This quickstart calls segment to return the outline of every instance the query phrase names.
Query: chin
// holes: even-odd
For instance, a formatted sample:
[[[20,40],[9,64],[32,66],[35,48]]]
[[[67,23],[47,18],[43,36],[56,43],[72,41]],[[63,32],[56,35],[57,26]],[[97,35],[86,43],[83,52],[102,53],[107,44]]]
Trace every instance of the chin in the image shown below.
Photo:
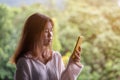
[[[43,45],[47,46],[51,46],[53,44],[51,43],[47,43]]]

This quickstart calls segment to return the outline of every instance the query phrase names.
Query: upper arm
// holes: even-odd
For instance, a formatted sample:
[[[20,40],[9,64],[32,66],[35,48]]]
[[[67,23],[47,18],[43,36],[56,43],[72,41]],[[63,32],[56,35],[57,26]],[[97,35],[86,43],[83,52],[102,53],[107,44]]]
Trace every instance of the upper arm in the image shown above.
[[[16,66],[17,68],[15,75],[15,80],[30,80],[29,77],[29,68],[27,62],[28,61],[24,58],[20,58],[18,61]]]
[[[64,64],[63,63],[62,57],[58,52],[57,56],[58,60],[58,66],[59,64],[58,68],[60,73],[59,73],[61,77],[60,80],[76,80],[83,67],[84,66],[78,66],[74,63],[68,63],[67,67],[65,68]]]
[[[57,62],[57,66],[60,74],[65,70],[65,68],[62,58],[61,54],[58,52],[57,51],[56,56],[57,61],[55,62]]]

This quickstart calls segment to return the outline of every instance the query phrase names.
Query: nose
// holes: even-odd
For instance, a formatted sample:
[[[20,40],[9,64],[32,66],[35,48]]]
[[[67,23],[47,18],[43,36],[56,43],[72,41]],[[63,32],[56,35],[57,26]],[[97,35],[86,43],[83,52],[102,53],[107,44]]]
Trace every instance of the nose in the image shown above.
[[[53,36],[53,32],[51,31],[48,32],[48,37],[52,37]]]

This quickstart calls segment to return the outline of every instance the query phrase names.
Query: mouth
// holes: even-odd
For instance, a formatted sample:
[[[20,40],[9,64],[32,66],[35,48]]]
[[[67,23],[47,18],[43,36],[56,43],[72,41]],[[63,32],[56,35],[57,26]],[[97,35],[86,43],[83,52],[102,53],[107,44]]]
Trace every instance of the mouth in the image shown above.
[[[44,41],[44,45],[50,45],[52,43],[52,39],[45,39]]]
[[[45,41],[50,42],[52,41],[52,38],[47,38],[49,39],[45,39]]]
[[[52,42],[52,39],[48,39],[48,42]]]

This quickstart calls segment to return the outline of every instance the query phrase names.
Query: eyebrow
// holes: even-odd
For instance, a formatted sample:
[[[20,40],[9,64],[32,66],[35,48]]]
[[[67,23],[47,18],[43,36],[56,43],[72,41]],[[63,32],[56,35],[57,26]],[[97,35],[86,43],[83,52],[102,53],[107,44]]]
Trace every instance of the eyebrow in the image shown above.
[[[48,27],[43,29],[53,29],[53,26],[49,28]]]

